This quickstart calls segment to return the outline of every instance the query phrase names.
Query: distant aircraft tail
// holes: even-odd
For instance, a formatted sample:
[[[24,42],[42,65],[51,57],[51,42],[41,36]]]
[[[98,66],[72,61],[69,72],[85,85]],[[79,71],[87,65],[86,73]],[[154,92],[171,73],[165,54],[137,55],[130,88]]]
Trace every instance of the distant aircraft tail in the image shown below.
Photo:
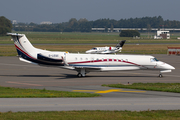
[[[126,41],[127,40],[123,40],[119,42],[116,46],[117,49],[118,47],[118,49],[123,47],[123,46]]]

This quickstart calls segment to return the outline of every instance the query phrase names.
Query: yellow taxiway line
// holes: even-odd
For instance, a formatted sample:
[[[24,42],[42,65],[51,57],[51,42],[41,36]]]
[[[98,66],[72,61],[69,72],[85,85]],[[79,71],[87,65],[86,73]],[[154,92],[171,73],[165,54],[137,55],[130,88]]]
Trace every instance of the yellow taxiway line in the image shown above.
[[[125,91],[121,89],[110,89],[108,90],[73,90],[73,92],[89,92],[100,93],[104,93],[117,92],[139,92],[143,93],[147,91]]]

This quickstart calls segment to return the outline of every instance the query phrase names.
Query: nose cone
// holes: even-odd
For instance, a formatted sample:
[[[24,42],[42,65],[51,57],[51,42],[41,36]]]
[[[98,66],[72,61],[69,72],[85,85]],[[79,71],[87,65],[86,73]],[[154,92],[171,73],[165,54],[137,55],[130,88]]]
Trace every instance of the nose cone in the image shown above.
[[[96,53],[98,52],[94,50],[87,50],[85,53],[91,54]]]
[[[89,50],[84,53],[90,53],[90,50]]]
[[[167,67],[172,70],[176,69],[174,68],[176,67],[170,66],[172,65],[167,64]]]
[[[174,67],[170,65],[165,63],[166,64],[162,65],[163,68],[169,70],[174,70],[175,68]]]
[[[172,66],[166,63],[159,61],[157,64],[158,68],[166,70],[173,70],[176,69]]]

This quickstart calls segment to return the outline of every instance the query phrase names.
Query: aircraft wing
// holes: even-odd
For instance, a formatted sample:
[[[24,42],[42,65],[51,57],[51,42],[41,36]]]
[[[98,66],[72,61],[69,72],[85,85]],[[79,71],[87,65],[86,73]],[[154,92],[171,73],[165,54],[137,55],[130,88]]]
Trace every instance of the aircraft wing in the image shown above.
[[[61,68],[72,70],[74,70],[78,71],[82,69],[84,69],[88,71],[100,71],[102,69],[99,67],[94,67],[80,66],[70,66],[64,65],[66,66],[61,66]]]
[[[80,71],[81,69],[85,69],[87,71],[101,71],[101,68],[99,67],[91,67],[83,66],[85,67],[82,66],[80,67],[74,67],[76,71]]]
[[[106,51],[102,51],[101,54],[105,54],[114,53],[114,51],[104,50]]]

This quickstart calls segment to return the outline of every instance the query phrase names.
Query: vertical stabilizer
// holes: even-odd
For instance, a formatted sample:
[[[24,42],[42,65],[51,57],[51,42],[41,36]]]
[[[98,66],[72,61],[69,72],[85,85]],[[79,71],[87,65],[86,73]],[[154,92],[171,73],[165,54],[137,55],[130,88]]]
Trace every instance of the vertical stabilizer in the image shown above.
[[[116,46],[116,48],[118,48],[123,47],[123,46],[126,41],[127,40],[123,40],[119,42]]]
[[[35,47],[33,47],[33,46],[30,42],[26,37],[24,34],[12,33],[7,33],[8,36],[9,34],[12,38],[14,42],[14,44],[17,50],[19,56],[21,57],[23,54],[23,56],[25,55],[29,57],[36,57],[35,55],[36,51],[37,51]]]
[[[49,51],[40,49],[34,47],[26,37],[25,34],[11,33],[7,33],[7,35],[9,35],[13,38],[14,42],[14,44],[18,53],[19,59],[22,61],[35,64],[44,65],[62,66],[65,65],[62,63],[62,59],[61,56],[65,56],[64,55],[65,52],[58,52],[54,51],[54,52]]]

